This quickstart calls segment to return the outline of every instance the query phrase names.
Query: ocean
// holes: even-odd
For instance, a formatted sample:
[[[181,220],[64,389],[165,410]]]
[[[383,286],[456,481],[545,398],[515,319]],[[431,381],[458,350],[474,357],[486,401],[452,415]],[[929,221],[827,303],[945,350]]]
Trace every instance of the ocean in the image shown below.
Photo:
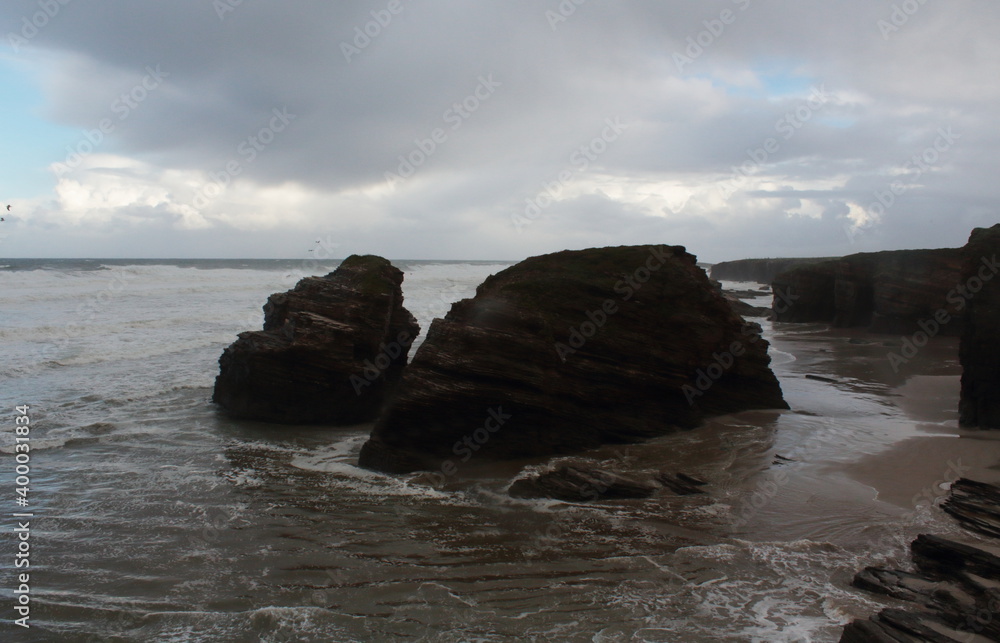
[[[953,474],[988,473],[1000,458],[1000,442],[964,435],[957,427],[958,376],[957,339],[936,338],[897,373],[885,357],[899,338],[874,338],[813,324],[762,324],[790,410],[749,412],[712,419],[702,427],[635,445],[616,445],[561,460],[588,460],[623,472],[680,471],[708,479],[707,494],[585,504],[511,499],[504,490],[523,467],[536,471],[544,461],[484,467],[476,479],[436,489],[421,475],[391,476],[356,468],[357,454],[372,427],[297,427],[229,420],[209,402],[220,355],[240,331],[260,329],[267,295],[289,289],[303,276],[332,272],[337,262],[280,260],[14,260],[0,260],[0,343],[2,347],[0,461],[0,635],[6,641],[591,641],[595,642],[838,641],[842,625],[889,604],[848,586],[853,574],[867,565],[907,565],[909,541],[922,531],[955,536],[959,530],[936,506]],[[423,329],[507,262],[395,261],[405,273],[404,298]],[[18,415],[30,417],[28,488],[18,482]],[[25,604],[30,629],[14,624]],[[31,591],[23,592],[18,575],[27,572]],[[752,303],[769,305],[764,292]]]

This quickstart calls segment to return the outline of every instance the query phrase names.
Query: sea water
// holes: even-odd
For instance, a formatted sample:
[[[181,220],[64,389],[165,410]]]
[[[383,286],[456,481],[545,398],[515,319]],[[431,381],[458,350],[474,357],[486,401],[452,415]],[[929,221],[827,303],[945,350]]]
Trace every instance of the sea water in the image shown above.
[[[585,504],[511,499],[504,491],[524,463],[483,469],[475,480],[436,489],[420,476],[386,476],[356,467],[358,453],[372,426],[298,427],[229,420],[209,402],[220,354],[240,331],[260,329],[267,295],[289,289],[306,274],[325,274],[337,266],[296,261],[4,260],[0,269],[0,427],[0,632],[10,641],[664,641],[837,641],[844,622],[876,612],[884,603],[849,586],[852,575],[867,564],[905,564],[908,541],[923,531],[949,534],[957,529],[932,506],[907,507],[878,500],[876,491],[845,474],[842,464],[875,454],[917,433],[916,423],[893,400],[905,378],[884,368],[885,347],[854,342],[819,325],[782,325],[759,319],[791,410],[748,412],[711,420],[702,427],[636,445],[614,445],[574,457],[624,472],[681,471],[708,479],[707,494]],[[405,304],[425,328],[507,263],[402,261]],[[15,512],[30,512],[30,629],[14,626],[17,602]],[[30,486],[25,507],[16,505],[15,432],[18,405],[30,406]],[[957,343],[943,339],[924,353],[930,377],[955,378]],[[954,432],[954,416],[944,413],[940,431]],[[837,384],[804,378],[807,372],[836,378]]]

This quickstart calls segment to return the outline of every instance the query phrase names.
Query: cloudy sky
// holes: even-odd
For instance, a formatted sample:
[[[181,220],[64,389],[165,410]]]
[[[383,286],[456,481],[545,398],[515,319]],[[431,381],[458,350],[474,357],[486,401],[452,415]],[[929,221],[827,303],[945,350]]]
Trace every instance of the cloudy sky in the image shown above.
[[[825,256],[872,250],[963,245],[971,229],[999,222],[1000,4],[993,0],[690,1],[534,0],[371,0],[278,2],[263,0],[5,0],[0,8],[0,77],[4,99],[0,129],[0,200],[13,206],[0,227],[0,257],[302,257],[317,239],[337,248],[339,255],[372,252],[393,258],[514,259],[562,249],[653,242],[685,245],[705,262],[753,256]]]

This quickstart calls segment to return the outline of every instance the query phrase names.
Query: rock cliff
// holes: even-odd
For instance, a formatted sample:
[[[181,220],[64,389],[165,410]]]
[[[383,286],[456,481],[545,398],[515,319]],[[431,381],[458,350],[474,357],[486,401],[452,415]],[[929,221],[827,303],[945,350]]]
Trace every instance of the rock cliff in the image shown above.
[[[964,331],[961,337],[960,359],[963,369],[960,404],[960,425],[1000,430],[1000,278],[996,278],[1000,265],[996,262],[1000,256],[1000,223],[988,229],[975,229],[963,251],[964,262],[958,298],[967,302],[964,313]]]
[[[710,271],[712,278],[717,280],[744,281],[768,284],[779,274],[803,265],[808,265],[832,260],[834,258],[770,258],[766,259],[745,259],[722,262],[712,265]]]
[[[568,251],[531,258],[486,279],[473,297],[454,304],[445,318],[434,320],[423,344],[408,367],[392,401],[378,421],[360,456],[360,465],[393,473],[429,469],[451,476],[472,458],[482,461],[534,457],[574,452],[608,443],[633,442],[697,424],[706,416],[748,409],[787,408],[758,328],[737,315],[682,246],[640,246]]]
[[[834,260],[794,268],[775,277],[771,285],[775,296],[774,310],[776,320],[786,322],[824,322],[839,327],[862,327],[877,333],[911,333],[921,330],[920,323],[934,320],[939,311],[944,310],[949,314],[949,323],[939,324],[939,333],[945,335],[960,335],[963,321],[955,315],[957,311],[949,296],[959,281],[962,263],[961,249],[936,249],[932,250],[907,250],[857,254]]]
[[[289,424],[321,423],[350,424],[374,420],[386,396],[400,378],[410,346],[420,329],[412,315],[402,305],[401,285],[404,274],[381,257],[353,255],[327,276],[303,278],[291,291],[272,295],[264,306],[265,318],[263,331],[244,332],[222,355],[212,400],[233,417]]]

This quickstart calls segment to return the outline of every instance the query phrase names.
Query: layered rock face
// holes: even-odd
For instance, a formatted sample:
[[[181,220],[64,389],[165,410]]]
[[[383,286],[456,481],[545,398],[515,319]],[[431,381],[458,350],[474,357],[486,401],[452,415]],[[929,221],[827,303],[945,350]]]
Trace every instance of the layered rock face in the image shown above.
[[[911,609],[887,608],[868,619],[859,619],[844,627],[840,643],[892,643],[925,641],[932,643],[959,641],[1000,641],[1000,620],[995,617],[997,605],[1000,601],[1000,559],[995,542],[962,542],[922,533],[911,544],[911,555],[916,569],[912,572],[880,567],[867,567],[856,575],[852,584],[860,589],[888,596],[910,605]],[[963,478],[954,482],[942,509],[959,520],[963,527],[992,538],[1000,537],[1000,487]]]
[[[963,332],[960,347],[960,359],[963,369],[960,404],[960,425],[1000,430],[1000,280],[997,261],[1000,256],[1000,223],[988,229],[975,229],[963,251],[964,261],[961,284],[966,302]]]
[[[955,316],[957,309],[950,297],[959,281],[962,263],[961,249],[891,251],[855,254],[836,260],[798,267],[775,277],[771,286],[776,296],[773,308],[777,322],[828,322],[839,327],[862,327],[877,333],[912,333],[921,329],[920,322],[928,323],[943,309],[949,314],[949,322],[938,326],[940,334],[952,336],[961,334],[962,320]]]
[[[793,269],[800,266],[813,264],[833,260],[833,258],[774,258],[772,259],[745,259],[716,263],[711,268],[711,278],[718,280],[741,281],[752,281],[768,284],[779,274]]]
[[[473,457],[477,462],[570,453],[608,443],[632,442],[698,424],[702,417],[748,409],[787,408],[769,364],[766,341],[733,310],[682,246],[639,246],[568,251],[531,258],[488,278],[471,298],[454,304],[445,318],[435,320],[360,456],[361,466],[392,472],[439,470],[449,477]]]
[[[293,290],[271,296],[264,307],[265,319],[263,331],[245,332],[223,353],[212,399],[234,417],[290,424],[320,423],[349,424],[374,420],[387,394],[398,381],[406,363],[408,350],[420,329],[412,315],[402,305],[401,285],[404,274],[381,257],[355,255],[346,259],[332,274],[302,279]]]

